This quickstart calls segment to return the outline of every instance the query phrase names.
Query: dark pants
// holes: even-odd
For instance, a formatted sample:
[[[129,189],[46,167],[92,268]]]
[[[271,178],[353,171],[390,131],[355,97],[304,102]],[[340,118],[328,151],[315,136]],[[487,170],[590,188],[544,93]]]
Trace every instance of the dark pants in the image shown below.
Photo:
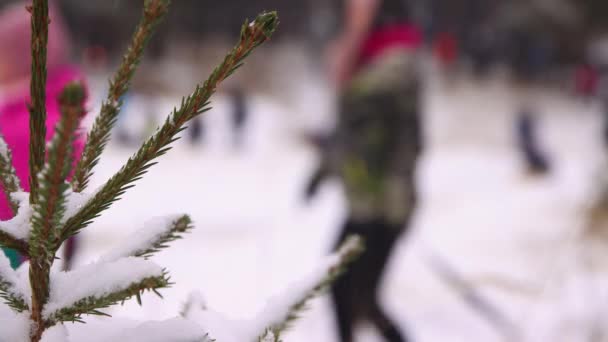
[[[379,304],[378,292],[384,271],[394,246],[405,225],[391,225],[382,220],[370,220],[363,222],[348,221],[344,226],[339,242],[343,241],[349,235],[356,234],[362,237],[365,241],[366,250],[360,258],[350,265],[346,273],[335,282],[331,292],[335,307],[341,342],[353,342],[354,325],[358,322],[364,320],[372,323],[388,342],[404,342],[408,340],[398,327],[387,315]]]
[[[537,124],[532,114],[526,111],[522,111],[518,116],[516,124],[517,128],[518,144],[528,168],[531,171],[541,173],[545,173],[549,171],[550,167],[547,157],[542,152],[537,139]]]

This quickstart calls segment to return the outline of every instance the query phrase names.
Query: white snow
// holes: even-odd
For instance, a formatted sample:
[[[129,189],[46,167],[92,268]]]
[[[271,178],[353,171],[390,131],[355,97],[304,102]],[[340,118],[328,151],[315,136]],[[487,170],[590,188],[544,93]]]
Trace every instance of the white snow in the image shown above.
[[[219,341],[231,342],[246,341],[255,341],[265,333],[267,329],[285,321],[292,307],[300,301],[326,277],[330,269],[337,267],[340,263],[343,256],[357,246],[356,240],[350,240],[340,251],[319,261],[317,267],[282,290],[280,294],[269,298],[264,308],[259,312],[247,319],[233,319],[224,314],[206,308],[206,305],[191,305],[186,312],[186,317],[198,323],[208,333],[210,337]],[[199,296],[191,296],[191,302],[200,301]],[[266,339],[270,338],[267,334]]]
[[[29,314],[25,313],[16,313],[7,306],[0,303],[0,342],[30,342],[29,336],[30,328]]]
[[[77,193],[70,190],[66,191],[66,201],[65,205],[66,209],[62,222],[66,222],[66,221],[77,213],[97,192],[97,190],[92,192],[87,192]]]
[[[30,233],[30,219],[32,215],[32,210],[29,201],[29,193],[23,192],[11,194],[11,195],[14,200],[19,202],[19,208],[16,216],[9,220],[5,221],[0,221],[0,230],[10,234],[16,238],[23,240],[27,240]]]
[[[48,317],[60,309],[69,307],[80,300],[89,297],[101,297],[127,288],[131,285],[139,282],[147,278],[161,276],[163,272],[162,268],[153,262],[136,258],[123,258],[110,262],[100,262],[80,267],[71,272],[62,272],[51,274],[51,289],[48,303],[45,305],[43,315]]]
[[[9,260],[4,253],[0,253],[0,279],[8,283],[11,287],[15,287],[18,282],[17,274],[12,268]]]
[[[205,334],[198,325],[193,322],[180,318],[175,318],[163,321],[149,321],[145,322],[129,321],[111,318],[105,318],[103,319],[96,319],[86,324],[71,324],[68,326],[70,342],[78,342],[82,341],[93,342],[120,341],[137,342],[135,341],[156,342],[212,342],[205,339]]]
[[[50,328],[44,332],[42,338],[41,342],[69,342],[67,329],[63,324],[59,324]]]
[[[161,237],[169,232],[173,228],[173,224],[185,215],[169,215],[171,216],[160,217],[149,220],[144,224],[144,228],[139,229],[125,239],[117,246],[100,258],[101,262],[107,262],[114,261],[120,258],[134,256],[139,252],[142,252],[152,247],[154,243],[158,242]]]

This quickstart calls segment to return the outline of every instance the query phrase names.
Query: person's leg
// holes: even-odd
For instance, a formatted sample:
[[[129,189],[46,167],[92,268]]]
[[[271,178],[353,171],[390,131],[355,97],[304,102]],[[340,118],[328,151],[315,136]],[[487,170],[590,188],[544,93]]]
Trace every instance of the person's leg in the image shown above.
[[[331,290],[331,294],[335,310],[336,320],[340,342],[353,342],[355,319],[356,321],[355,305],[356,295],[354,290],[355,286],[354,275],[355,269],[355,265],[351,265],[347,271],[333,283]],[[359,229],[359,225],[351,221],[345,223],[343,228],[337,245],[341,244],[345,237],[351,234],[358,234]]]
[[[233,143],[235,148],[239,148],[243,146],[244,140],[245,128],[249,115],[247,108],[247,103],[245,94],[243,90],[239,89],[234,89],[231,93],[232,100],[233,104],[232,123],[233,134],[234,138]]]
[[[353,342],[354,324],[355,316],[352,303],[351,289],[348,287],[351,285],[349,281],[343,278],[336,281],[332,287],[331,294],[335,310],[337,327],[338,327],[339,339],[340,342]]]
[[[517,127],[518,143],[528,168],[531,172],[538,173],[547,173],[550,169],[548,158],[543,153],[540,148],[537,137],[537,123],[531,113],[526,110],[522,110],[517,117]]]
[[[379,305],[375,305],[372,309],[371,313],[371,319],[379,333],[384,337],[387,342],[407,342],[408,340],[401,332],[395,323],[387,316]]]
[[[203,124],[201,120],[201,118],[195,118],[190,122],[188,132],[190,143],[193,144],[200,142],[204,133],[204,129]]]
[[[370,265],[370,272],[373,277],[373,284],[370,284],[370,291],[373,291],[373,303],[368,312],[369,317],[367,317],[374,325],[379,333],[389,342],[404,342],[408,340],[395,322],[386,314],[380,303],[379,296],[379,292],[382,279],[397,241],[404,225],[392,224],[386,223],[382,221],[378,221],[375,225],[374,229],[376,230],[374,242],[375,244],[372,258],[374,265]]]
[[[67,271],[71,270],[73,263],[74,256],[77,249],[77,237],[73,236],[66,241],[65,246],[63,258],[64,259],[63,270]]]

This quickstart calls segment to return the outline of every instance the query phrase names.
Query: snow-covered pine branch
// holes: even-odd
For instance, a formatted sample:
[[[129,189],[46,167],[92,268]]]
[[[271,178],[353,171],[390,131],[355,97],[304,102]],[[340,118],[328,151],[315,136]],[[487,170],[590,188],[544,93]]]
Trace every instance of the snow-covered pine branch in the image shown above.
[[[136,231],[128,237],[124,239],[122,243],[101,257],[101,260],[107,262],[116,260],[125,257],[140,257],[147,258],[164,248],[168,247],[168,243],[181,238],[181,235],[187,232],[193,228],[191,218],[187,215],[174,215],[165,217],[156,218],[145,223],[144,227]]]
[[[20,282],[17,273],[11,268],[9,260],[4,254],[0,252],[0,298],[9,306],[14,310],[18,312],[22,312],[28,310],[29,306],[28,307],[26,295],[20,290]]]
[[[269,300],[269,304],[258,316],[256,331],[257,331],[258,341],[262,341],[269,328],[273,333],[275,339],[279,339],[281,334],[289,328],[307,306],[311,300],[323,294],[337,278],[341,276],[352,262],[359,257],[364,250],[364,242],[359,236],[349,236],[340,247],[337,252],[331,255],[321,262],[316,269],[312,271],[309,275],[292,284],[289,288],[280,295]]]
[[[192,94],[184,98],[179,108],[175,109],[166,119],[153,136],[143,143],[139,149],[116,174],[111,177],[96,193],[94,197],[83,206],[74,216],[67,220],[62,233],[64,237],[76,234],[90,223],[104,211],[111,207],[129,189],[133,187],[135,182],[142,178],[152,166],[156,164],[155,160],[168,152],[171,148],[172,143],[179,139],[178,134],[183,131],[189,121],[209,110],[209,101],[211,97],[217,90],[221,83],[243,65],[245,59],[260,45],[268,40],[278,25],[278,18],[275,12],[261,13],[249,26],[248,22],[242,27],[240,39],[231,52],[227,54],[222,62],[212,73],[202,85],[197,85]]]
[[[121,341],[135,341],[158,342],[174,341],[187,342],[215,342],[215,340],[211,339],[208,334],[203,331],[197,323],[180,318],[175,318],[163,321],[151,321],[140,323],[133,327],[124,329],[118,332],[106,333],[99,338],[89,339],[90,342]]]
[[[192,296],[183,313],[184,317],[198,323],[204,331],[208,332],[210,337],[222,342],[263,342],[270,341],[275,342],[280,341],[281,334],[288,329],[291,323],[296,320],[311,300],[324,293],[333,281],[343,273],[348,265],[363,252],[363,241],[358,237],[354,236],[347,239],[337,252],[322,260],[320,264],[306,276],[295,282],[279,295],[269,299],[268,305],[251,320],[235,320],[228,318],[220,313],[207,309],[205,304],[199,301],[200,296]]]
[[[12,161],[12,154],[4,138],[0,134],[0,184],[4,192],[11,207],[13,214],[17,213],[20,203],[12,198],[12,194],[16,193],[23,192]]]
[[[60,272],[51,274],[50,282],[51,286],[49,299],[43,310],[43,317],[49,326],[64,321],[77,322],[81,321],[81,317],[86,314],[99,315],[107,315],[98,310],[123,302],[135,296],[141,304],[141,294],[145,291],[152,291],[158,294],[157,290],[171,285],[165,270],[153,262],[133,257],[129,257],[110,262],[100,262],[81,267],[76,270],[68,272]]]

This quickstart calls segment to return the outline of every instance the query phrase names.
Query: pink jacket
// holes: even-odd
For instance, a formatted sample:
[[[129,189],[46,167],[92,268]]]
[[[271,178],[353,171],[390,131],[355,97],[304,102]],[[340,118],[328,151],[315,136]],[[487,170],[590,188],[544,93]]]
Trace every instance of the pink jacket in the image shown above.
[[[6,141],[12,152],[13,162],[22,187],[29,192],[29,114],[27,106],[29,99],[29,88],[1,103],[0,104],[0,132]],[[47,97],[46,101],[47,111],[47,118],[46,123],[47,131],[46,140],[50,140],[54,133],[56,125],[60,117],[59,107],[57,99],[64,86],[71,81],[79,81],[84,82],[84,77],[76,68],[68,66],[56,68],[49,72],[47,83]],[[12,214],[7,202],[6,196],[2,194],[0,198],[0,219],[4,220],[12,218]],[[75,145],[75,155],[80,156],[83,146],[83,139],[82,135]]]

